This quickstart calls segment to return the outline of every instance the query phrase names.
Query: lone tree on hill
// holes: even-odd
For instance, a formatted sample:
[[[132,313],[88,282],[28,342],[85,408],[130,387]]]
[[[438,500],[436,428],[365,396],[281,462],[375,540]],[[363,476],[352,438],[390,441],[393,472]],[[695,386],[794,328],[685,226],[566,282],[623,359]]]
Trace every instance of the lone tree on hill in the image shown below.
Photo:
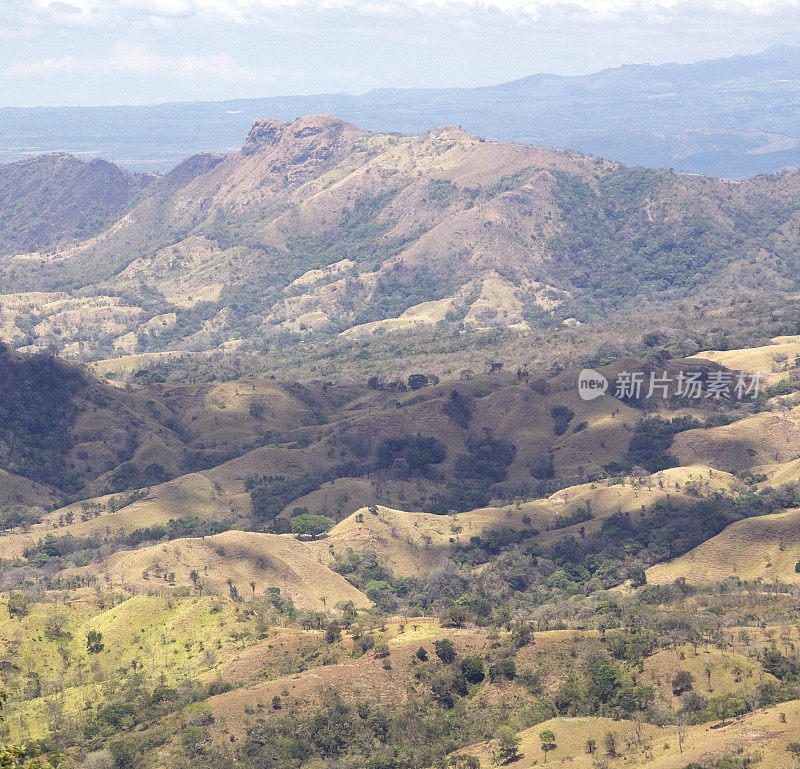
[[[617,756],[617,739],[615,731],[608,731],[604,738],[604,744],[607,755],[613,758]]]
[[[545,730],[540,733],[541,749],[544,753],[544,762],[547,763],[547,754],[551,751],[556,749],[556,734],[551,730]]]

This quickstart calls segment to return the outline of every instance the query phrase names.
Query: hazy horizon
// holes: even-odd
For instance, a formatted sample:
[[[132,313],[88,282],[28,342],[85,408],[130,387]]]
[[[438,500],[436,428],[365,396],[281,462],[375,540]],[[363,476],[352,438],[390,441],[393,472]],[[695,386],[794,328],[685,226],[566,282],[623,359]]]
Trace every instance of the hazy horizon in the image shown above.
[[[795,44],[800,37],[800,0],[724,0],[710,8],[708,3],[671,0],[583,0],[573,3],[544,0],[369,2],[360,0],[100,0],[11,0],[0,13],[0,107],[134,105],[330,93],[362,94],[376,88],[427,88],[487,86],[537,74],[579,75],[628,64],[685,63],[759,52],[777,44]]]

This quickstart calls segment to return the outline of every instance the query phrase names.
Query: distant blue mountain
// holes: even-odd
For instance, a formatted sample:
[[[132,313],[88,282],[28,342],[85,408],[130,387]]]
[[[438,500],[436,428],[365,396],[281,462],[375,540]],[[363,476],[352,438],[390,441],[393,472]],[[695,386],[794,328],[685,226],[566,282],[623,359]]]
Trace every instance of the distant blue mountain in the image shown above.
[[[0,163],[58,150],[112,160],[131,170],[166,171],[187,156],[204,151],[231,151],[239,147],[254,119],[272,117],[284,120],[311,113],[329,113],[368,129],[414,134],[439,125],[457,124],[469,133],[499,140],[573,149],[634,165],[661,167],[735,179],[800,165],[800,47],[776,46],[759,54],[681,65],[628,65],[582,76],[537,75],[491,87],[447,89],[381,89],[359,96],[336,94],[233,100],[222,102],[171,103],[141,107],[129,107],[0,109]]]

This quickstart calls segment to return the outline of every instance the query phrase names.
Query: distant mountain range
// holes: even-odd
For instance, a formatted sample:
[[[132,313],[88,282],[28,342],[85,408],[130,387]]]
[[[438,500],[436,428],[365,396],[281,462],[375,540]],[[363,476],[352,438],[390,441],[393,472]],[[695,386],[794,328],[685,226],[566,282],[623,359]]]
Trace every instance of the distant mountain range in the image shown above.
[[[455,124],[471,134],[501,141],[570,149],[633,165],[665,168],[736,179],[800,165],[800,47],[777,46],[759,54],[681,65],[630,65],[576,77],[537,75],[505,84],[482,88],[378,90],[359,96],[340,94],[284,97],[130,107],[0,109],[0,164],[50,152],[68,152],[84,157],[103,157],[133,171],[166,171],[184,158],[200,152],[234,151],[255,119],[263,118],[292,119],[303,114],[328,113],[372,131],[418,134],[437,126]]]

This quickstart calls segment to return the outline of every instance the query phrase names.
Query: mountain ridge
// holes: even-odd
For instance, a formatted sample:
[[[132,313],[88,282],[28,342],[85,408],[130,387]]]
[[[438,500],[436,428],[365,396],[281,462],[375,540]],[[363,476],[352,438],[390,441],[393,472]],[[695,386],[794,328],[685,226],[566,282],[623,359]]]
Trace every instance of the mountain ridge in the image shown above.
[[[221,343],[254,347],[287,332],[335,338],[339,333],[380,335],[393,329],[442,328],[454,331],[551,328],[568,323],[595,324],[643,303],[654,306],[684,301],[701,288],[710,296],[743,297],[796,290],[800,172],[788,171],[739,183],[620,165],[572,152],[484,140],[451,125],[413,137],[372,133],[329,115],[309,115],[287,123],[271,120],[254,123],[240,153],[194,157],[151,187],[123,217],[91,239],[49,252],[0,257],[0,308],[9,342],[18,348],[55,346],[66,354],[90,361],[127,353],[186,349],[209,350]]]
[[[154,175],[132,174],[109,162],[98,158],[86,161],[65,153],[51,153],[0,167],[0,255],[52,247],[61,242],[78,242],[101,232],[127,212],[141,195],[157,181]]]

